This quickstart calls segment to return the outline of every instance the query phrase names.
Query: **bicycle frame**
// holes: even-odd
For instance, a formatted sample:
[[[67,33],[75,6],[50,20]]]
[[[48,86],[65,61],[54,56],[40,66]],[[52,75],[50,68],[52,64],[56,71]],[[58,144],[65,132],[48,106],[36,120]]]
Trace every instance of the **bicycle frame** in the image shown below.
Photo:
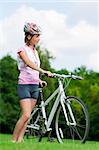
[[[68,125],[72,124],[70,125],[76,125],[76,123],[72,110],[68,101],[66,102],[68,103],[66,103],[71,117],[73,122],[69,122],[68,116],[66,110],[64,103],[64,101],[66,98],[63,85],[62,81],[59,79],[58,80],[59,86],[53,93],[45,102],[43,101],[41,101],[41,105],[40,106],[42,110],[43,118],[45,119],[45,123],[47,130],[49,129],[51,124],[56,111],[59,104],[59,101],[61,105],[63,110],[64,114],[67,124]],[[45,106],[49,104],[48,103],[57,95],[56,99],[54,103],[50,113],[47,119],[46,115]],[[68,83],[69,85],[70,80]]]

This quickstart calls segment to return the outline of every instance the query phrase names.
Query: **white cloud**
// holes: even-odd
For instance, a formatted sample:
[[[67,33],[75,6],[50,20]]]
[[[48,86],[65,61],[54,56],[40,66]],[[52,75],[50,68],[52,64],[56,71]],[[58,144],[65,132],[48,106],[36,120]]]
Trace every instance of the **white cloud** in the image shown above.
[[[0,50],[4,50],[1,52],[1,56],[7,52],[10,52],[14,57],[17,49],[23,44],[24,38],[23,30],[23,26],[25,22],[35,22],[41,26],[42,30],[41,43],[50,51],[51,51],[56,58],[55,63],[53,63],[54,67],[59,68],[57,67],[62,68],[66,67],[69,69],[80,66],[81,65],[86,65],[90,68],[94,69],[99,70],[99,62],[96,60],[99,60],[99,52],[97,55],[97,51],[99,47],[97,45],[97,40],[98,36],[97,29],[96,27],[89,24],[85,21],[83,20],[74,26],[69,26],[68,23],[68,18],[70,17],[65,15],[67,14],[61,14],[53,10],[48,11],[42,10],[39,11],[31,7],[28,7],[25,6],[21,7],[17,10],[9,17],[5,19],[0,22]],[[93,58],[97,61],[92,63],[90,62]]]
[[[91,68],[93,68],[98,71],[99,71],[99,50],[98,48],[97,52],[94,53],[94,51],[89,57],[89,59],[86,65]]]

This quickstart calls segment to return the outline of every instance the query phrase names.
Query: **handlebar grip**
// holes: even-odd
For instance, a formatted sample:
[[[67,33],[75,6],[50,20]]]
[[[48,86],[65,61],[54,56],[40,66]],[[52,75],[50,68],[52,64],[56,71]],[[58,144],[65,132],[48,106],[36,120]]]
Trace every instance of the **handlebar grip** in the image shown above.
[[[82,80],[83,78],[79,76],[72,75],[72,77],[73,79]]]
[[[48,77],[48,74],[46,73],[43,74]]]
[[[46,84],[44,83],[42,83],[42,87],[40,83],[39,85],[39,88],[41,88],[45,87]]]

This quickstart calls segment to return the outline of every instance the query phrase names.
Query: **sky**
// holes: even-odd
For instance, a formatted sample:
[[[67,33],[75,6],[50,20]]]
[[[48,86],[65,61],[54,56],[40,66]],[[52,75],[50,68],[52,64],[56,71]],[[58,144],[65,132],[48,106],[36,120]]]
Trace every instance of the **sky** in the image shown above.
[[[55,59],[51,61],[52,67],[58,70],[65,68],[71,71],[78,67],[85,66],[90,70],[99,71],[99,37],[99,1],[97,0],[68,0],[40,0],[19,0],[15,1],[11,0],[0,0],[0,58],[8,54],[9,54],[16,59],[17,55],[17,50],[24,45],[24,36],[23,27],[26,22],[33,22],[37,24],[41,27],[42,33],[40,40],[41,49],[44,50],[46,47],[48,50]]]

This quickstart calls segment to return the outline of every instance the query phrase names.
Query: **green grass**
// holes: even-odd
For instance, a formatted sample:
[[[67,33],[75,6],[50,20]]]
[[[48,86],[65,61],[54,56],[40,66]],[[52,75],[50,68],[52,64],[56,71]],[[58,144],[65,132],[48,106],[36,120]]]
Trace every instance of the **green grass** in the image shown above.
[[[74,142],[70,140],[65,140],[63,144],[59,144],[57,141],[56,139],[56,141],[52,143],[47,141],[46,137],[45,139],[44,137],[40,143],[37,140],[33,139],[25,139],[25,142],[21,143],[12,143],[11,140],[11,135],[1,134],[0,135],[0,150],[99,150],[99,142],[89,141],[88,141],[84,144],[79,143],[78,141]]]

